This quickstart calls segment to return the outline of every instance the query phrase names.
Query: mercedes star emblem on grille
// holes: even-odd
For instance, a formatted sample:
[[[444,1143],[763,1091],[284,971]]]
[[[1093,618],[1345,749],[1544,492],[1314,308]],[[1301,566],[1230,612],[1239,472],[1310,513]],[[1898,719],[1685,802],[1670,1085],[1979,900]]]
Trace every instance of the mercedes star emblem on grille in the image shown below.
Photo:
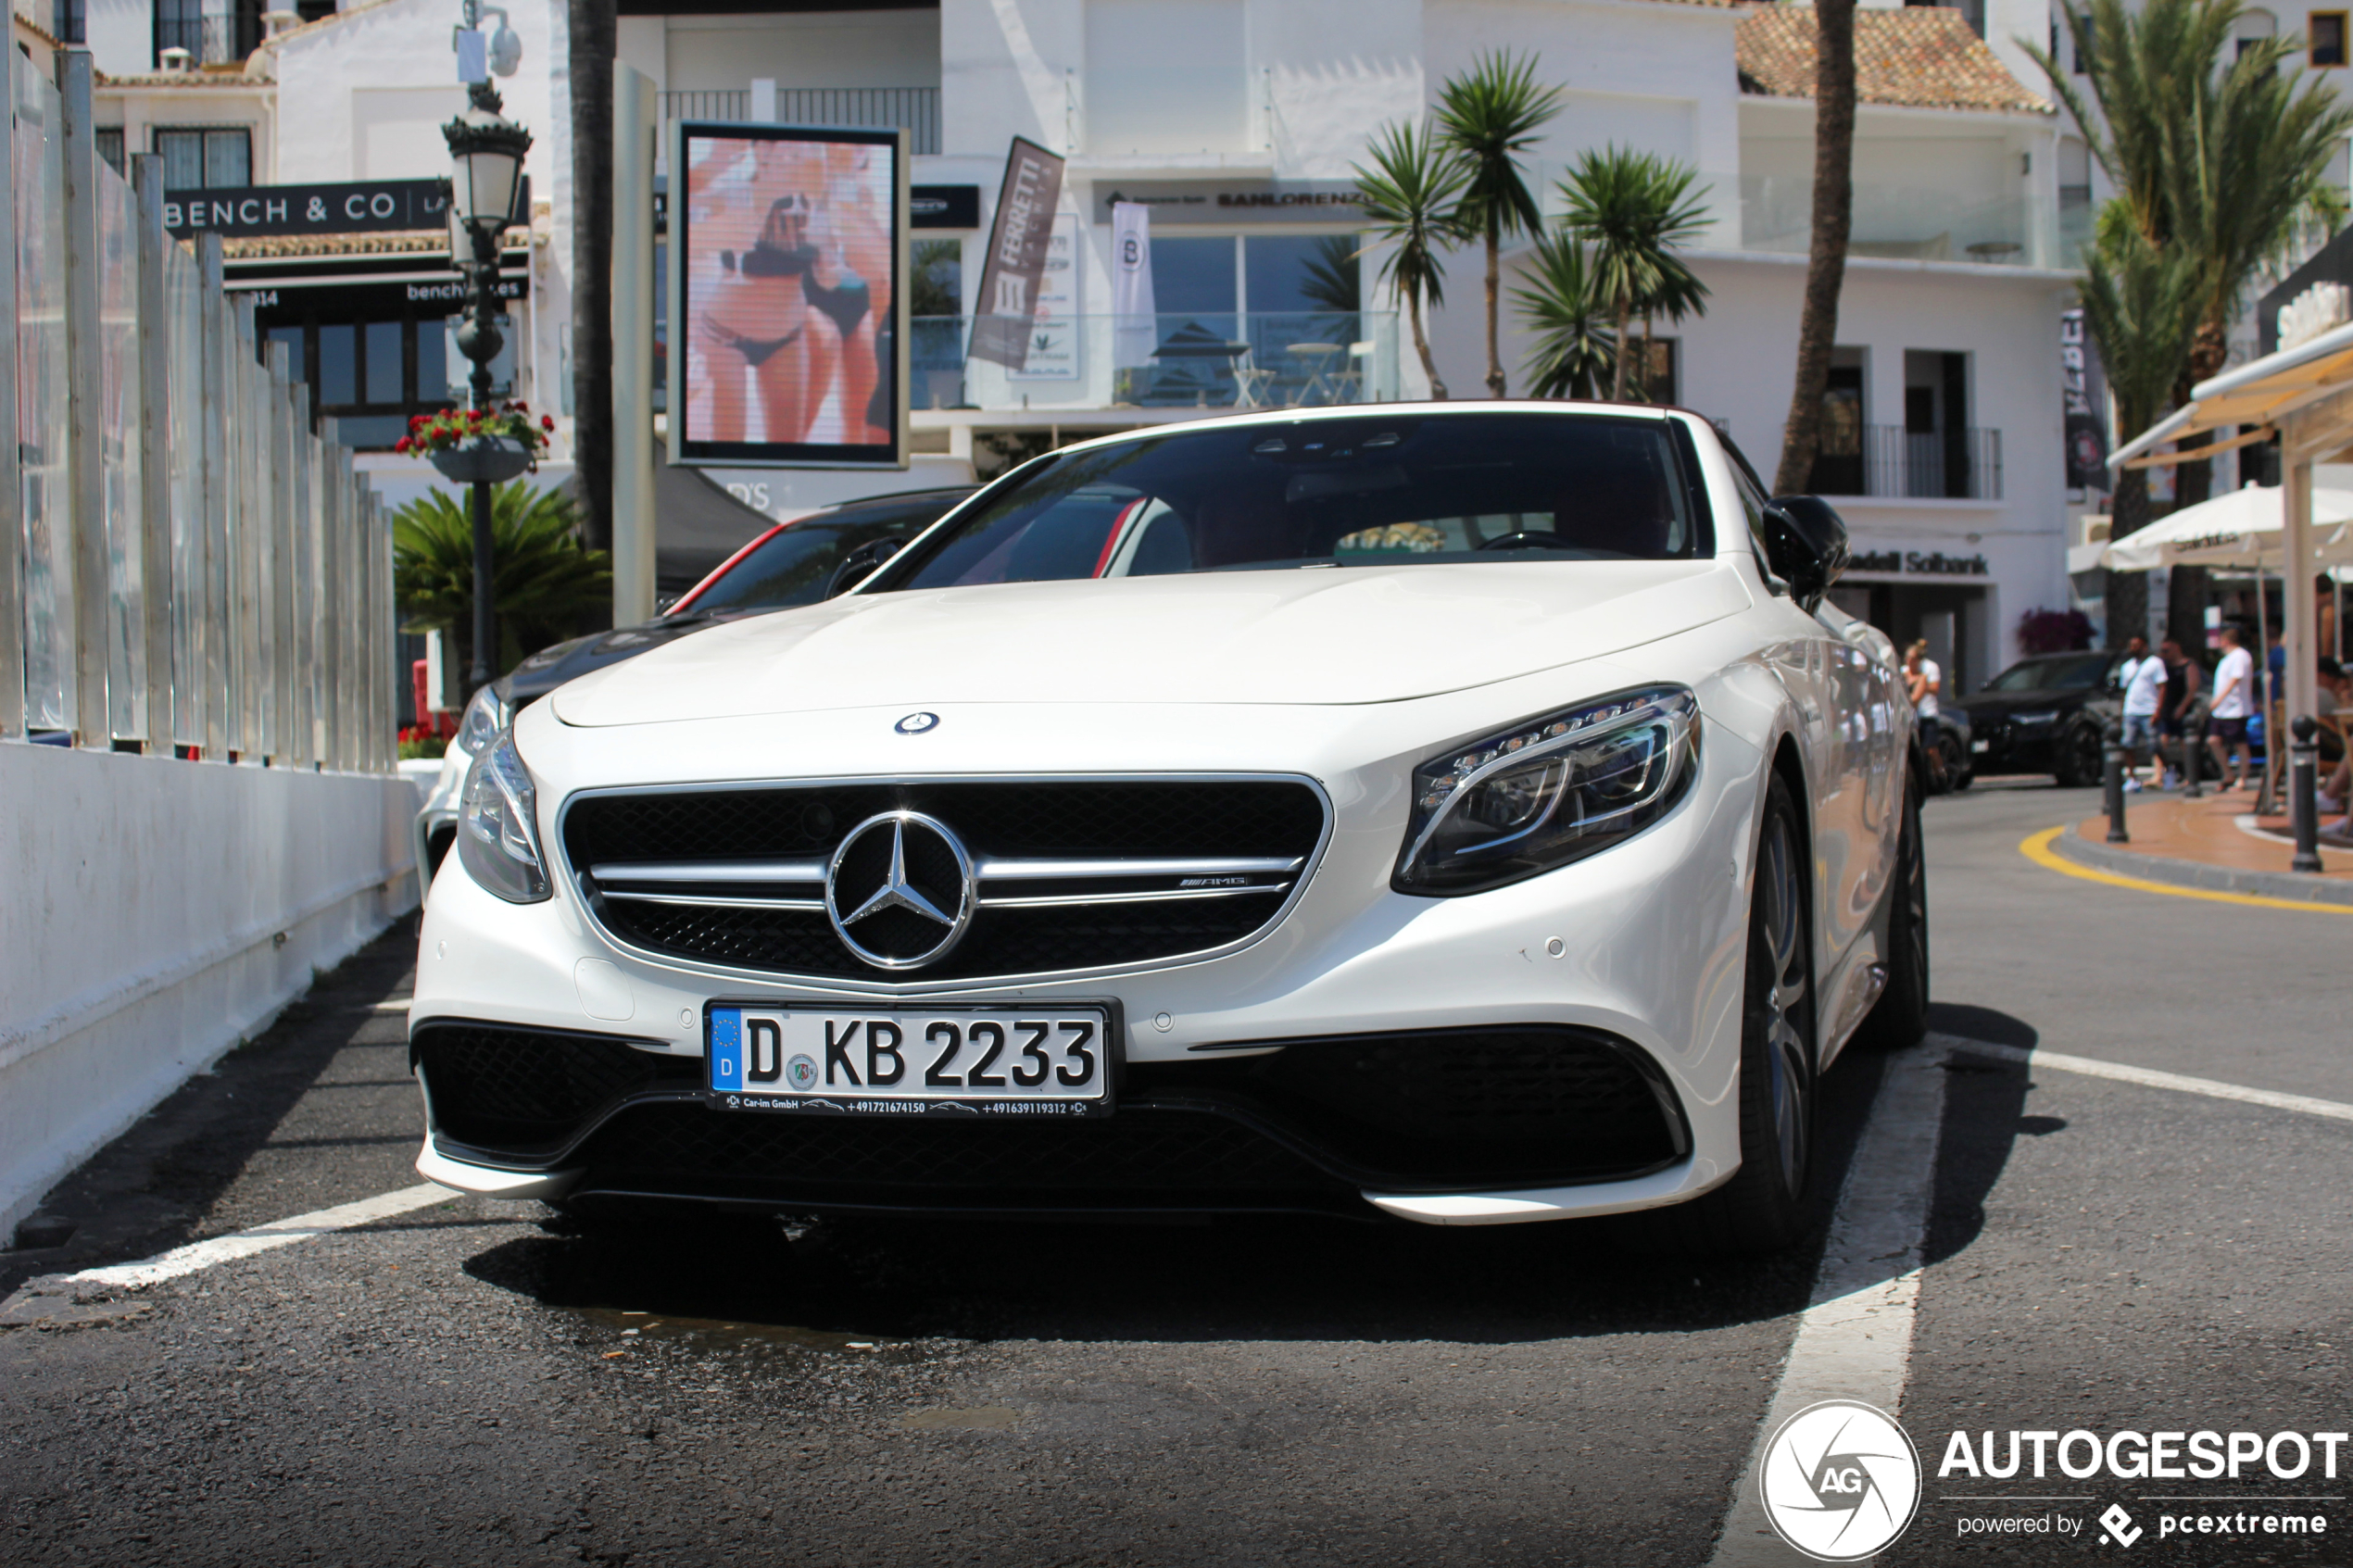
[[[941,721],[937,714],[926,711],[920,711],[905,715],[892,726],[897,733],[909,735],[925,733],[937,727]]]
[[[887,971],[921,968],[947,955],[964,935],[975,905],[975,870],[969,852],[950,828],[933,817],[903,809],[877,814],[858,824],[840,843],[827,867],[824,903],[828,919],[843,944],[863,962]]]

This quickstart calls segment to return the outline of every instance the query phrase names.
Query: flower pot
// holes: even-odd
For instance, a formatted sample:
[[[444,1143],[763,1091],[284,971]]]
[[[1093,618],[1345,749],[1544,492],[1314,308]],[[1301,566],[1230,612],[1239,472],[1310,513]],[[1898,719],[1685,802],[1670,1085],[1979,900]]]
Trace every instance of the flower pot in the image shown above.
[[[443,476],[458,483],[502,483],[519,477],[531,467],[531,454],[521,443],[506,437],[483,437],[428,454],[429,460]]]

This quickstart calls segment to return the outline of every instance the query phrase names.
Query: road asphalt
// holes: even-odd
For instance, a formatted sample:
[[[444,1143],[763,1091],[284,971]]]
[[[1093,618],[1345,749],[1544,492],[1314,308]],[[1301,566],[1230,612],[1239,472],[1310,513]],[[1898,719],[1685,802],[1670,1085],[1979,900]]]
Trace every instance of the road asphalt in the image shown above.
[[[621,1240],[582,1233],[538,1205],[458,1198],[133,1290],[21,1285],[410,1186],[421,1116],[403,1052],[413,926],[402,926],[329,975],[265,1035],[195,1080],[50,1197],[79,1229],[64,1247],[0,1255],[0,1557],[11,1563],[226,1563],[1702,1564],[1718,1541],[1814,1285],[1819,1242],[1767,1261],[1696,1265],[1632,1253],[1607,1223],[1460,1231],[1281,1221],[1147,1227],[710,1221]],[[1919,1514],[1881,1561],[2346,1562],[2353,1482],[2243,1474],[2237,1485],[2114,1479],[1976,1482],[1938,1473],[1953,1431],[2346,1430],[2352,1323],[2343,1183],[2353,1122],[1968,1052],[1957,1040],[2040,1049],[2353,1105],[2341,976],[2353,919],[2137,892],[2063,876],[2020,855],[2021,838],[2094,810],[2090,793],[1994,785],[1931,802],[1928,812],[1942,1116],[1900,1417],[1927,1462]],[[1825,1081],[1823,1223],[1890,1060],[1853,1054]],[[2159,1537],[2160,1493],[2325,1517],[2322,1536]],[[2081,1534],[1962,1533],[1964,1521],[2071,1515]],[[2133,1548],[2102,1537],[2095,1515],[2116,1502],[2136,1518]]]

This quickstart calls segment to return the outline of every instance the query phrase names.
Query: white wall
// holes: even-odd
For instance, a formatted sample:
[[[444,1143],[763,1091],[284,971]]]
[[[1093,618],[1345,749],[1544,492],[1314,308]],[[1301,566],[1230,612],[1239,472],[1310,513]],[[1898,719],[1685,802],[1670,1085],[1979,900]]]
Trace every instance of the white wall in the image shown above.
[[[85,0],[85,37],[97,70],[112,77],[154,71],[153,0]],[[36,12],[44,28],[50,24],[46,7]]]
[[[940,11],[926,9],[900,11],[827,12],[748,16],[674,16],[667,19],[665,61],[662,70],[647,70],[669,90],[745,90],[755,78],[774,79],[780,88],[927,87],[941,84]],[[661,19],[623,18],[624,27],[633,21]]]
[[[46,1190],[193,1074],[260,1029],[321,970],[355,950],[416,901],[408,827],[419,798],[407,780],[214,764],[9,743],[0,746],[0,872],[11,893],[0,902],[0,1235],[32,1210]]]
[[[445,175],[449,162],[439,125],[464,107],[450,44],[451,9],[445,0],[386,0],[291,32],[275,44],[279,104],[278,181],[286,184]],[[510,21],[524,44],[519,74],[497,82],[508,117],[532,132],[535,142],[525,162],[536,200],[547,200],[559,176],[568,184],[568,105],[558,85],[568,45],[564,10],[548,0],[512,0]]]

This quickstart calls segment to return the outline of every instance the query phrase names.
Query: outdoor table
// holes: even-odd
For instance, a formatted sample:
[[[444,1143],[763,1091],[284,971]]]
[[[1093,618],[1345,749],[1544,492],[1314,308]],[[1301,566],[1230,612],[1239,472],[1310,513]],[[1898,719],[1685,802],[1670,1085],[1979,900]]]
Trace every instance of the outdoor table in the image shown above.
[[[1346,351],[1346,345],[1335,343],[1318,342],[1302,342],[1287,345],[1287,353],[1309,362],[1311,373],[1301,388],[1297,399],[1290,406],[1305,406],[1317,390],[1321,389],[1327,402],[1336,401],[1333,387],[1326,376],[1330,361]]]

